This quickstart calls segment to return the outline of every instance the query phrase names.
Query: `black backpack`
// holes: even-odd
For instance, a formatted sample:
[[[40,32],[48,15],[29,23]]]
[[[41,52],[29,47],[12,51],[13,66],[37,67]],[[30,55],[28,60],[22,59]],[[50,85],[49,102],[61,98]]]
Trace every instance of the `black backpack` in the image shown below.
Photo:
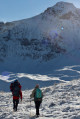
[[[14,83],[13,96],[15,96],[19,97],[20,91],[19,83],[16,81]]]
[[[19,86],[14,86],[13,95],[14,96],[15,96],[19,97],[20,91],[20,90]]]

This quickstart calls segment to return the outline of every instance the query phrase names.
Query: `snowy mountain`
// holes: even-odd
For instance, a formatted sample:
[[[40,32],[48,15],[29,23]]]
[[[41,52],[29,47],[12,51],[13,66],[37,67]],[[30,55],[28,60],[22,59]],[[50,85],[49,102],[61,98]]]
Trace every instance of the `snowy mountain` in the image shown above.
[[[4,57],[13,56],[20,56],[24,58],[29,57],[33,59],[48,60],[49,60],[55,56],[57,54],[63,53],[67,51],[70,51],[76,48],[80,48],[80,29],[79,31],[80,25],[80,9],[77,9],[73,4],[64,2],[59,2],[54,6],[50,8],[49,8],[43,13],[39,15],[32,18],[19,21],[11,22],[12,23],[7,23],[3,24],[1,21],[0,28],[0,48],[1,50],[0,55],[0,59],[1,61],[4,60]]]
[[[36,83],[40,83],[41,87],[53,85],[54,83],[68,81],[66,80],[71,80],[75,78],[79,78],[80,54],[80,24],[80,9],[76,8],[72,3],[60,2],[55,5],[54,6],[49,8],[39,15],[32,18],[22,20],[18,21],[4,23],[0,21],[0,81],[0,90],[7,90],[8,92],[9,84],[10,82],[16,79],[20,79],[19,80],[23,85],[23,89],[25,89],[33,87]],[[5,85],[5,89],[4,89],[3,85]],[[74,74],[75,71],[75,76]]]
[[[62,83],[49,87],[46,88],[46,87],[42,89],[43,91],[44,96],[43,100],[42,105],[40,108],[40,115],[39,119],[80,119],[80,79],[78,80],[70,81],[66,83]],[[32,115],[35,115],[35,106],[33,101],[32,100],[30,105],[30,100],[29,96],[30,96],[32,90],[25,90],[27,91],[23,91],[23,99],[22,103],[19,103],[18,110],[17,112],[13,112],[13,106],[12,97],[11,93],[8,93],[0,92],[0,119],[37,119]]]
[[[33,100],[30,105],[30,96],[32,89],[36,86],[34,85],[39,84],[42,89],[44,96],[42,105],[40,109],[40,115],[39,119],[80,119],[80,29],[79,31],[80,25],[80,9],[76,8],[72,3],[60,2],[54,6],[49,8],[39,15],[32,18],[18,21],[10,22],[6,23],[0,22],[0,119],[35,119],[34,115],[35,113],[35,106]],[[17,112],[13,112],[13,108],[12,95],[9,88],[11,82],[12,82],[16,79],[18,79],[22,86],[23,97],[23,101],[19,103],[18,110]]]

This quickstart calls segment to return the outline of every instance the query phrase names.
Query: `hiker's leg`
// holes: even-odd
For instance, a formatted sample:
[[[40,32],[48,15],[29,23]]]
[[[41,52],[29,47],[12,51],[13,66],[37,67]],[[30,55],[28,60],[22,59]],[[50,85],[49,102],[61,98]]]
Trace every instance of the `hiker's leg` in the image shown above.
[[[39,101],[36,101],[36,115],[39,115]]]
[[[40,107],[41,101],[38,101],[39,109]]]
[[[39,105],[37,103],[37,115],[39,115]]]
[[[17,112],[17,108],[18,106],[19,100],[16,100],[16,110]]]
[[[38,111],[37,110],[37,101],[35,101],[35,102],[36,114],[36,116]]]
[[[41,102],[39,100],[38,103],[38,115],[40,115],[39,112],[39,110]]]
[[[39,110],[41,102],[42,101],[38,101],[37,104],[37,114],[40,115]]]
[[[13,107],[14,111],[16,107],[16,103],[14,99],[13,100]]]

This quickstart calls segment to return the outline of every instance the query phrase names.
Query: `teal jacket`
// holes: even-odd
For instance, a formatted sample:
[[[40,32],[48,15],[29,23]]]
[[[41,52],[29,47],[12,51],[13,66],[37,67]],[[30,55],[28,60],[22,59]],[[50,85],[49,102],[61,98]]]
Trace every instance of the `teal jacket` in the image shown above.
[[[42,98],[39,99],[35,98],[36,89],[38,88],[34,88],[34,91],[33,89],[31,96],[30,94],[30,98],[34,98],[34,101],[42,101],[43,96],[43,92],[42,94]],[[41,92],[42,92],[42,91],[41,90]]]

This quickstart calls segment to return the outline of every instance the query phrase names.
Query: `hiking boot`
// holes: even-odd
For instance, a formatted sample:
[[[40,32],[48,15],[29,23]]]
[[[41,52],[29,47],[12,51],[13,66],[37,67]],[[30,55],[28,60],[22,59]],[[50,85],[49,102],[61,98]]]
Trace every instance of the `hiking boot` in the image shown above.
[[[15,112],[18,110],[14,109],[12,110]]]
[[[40,116],[38,115],[36,115],[36,118]]]

